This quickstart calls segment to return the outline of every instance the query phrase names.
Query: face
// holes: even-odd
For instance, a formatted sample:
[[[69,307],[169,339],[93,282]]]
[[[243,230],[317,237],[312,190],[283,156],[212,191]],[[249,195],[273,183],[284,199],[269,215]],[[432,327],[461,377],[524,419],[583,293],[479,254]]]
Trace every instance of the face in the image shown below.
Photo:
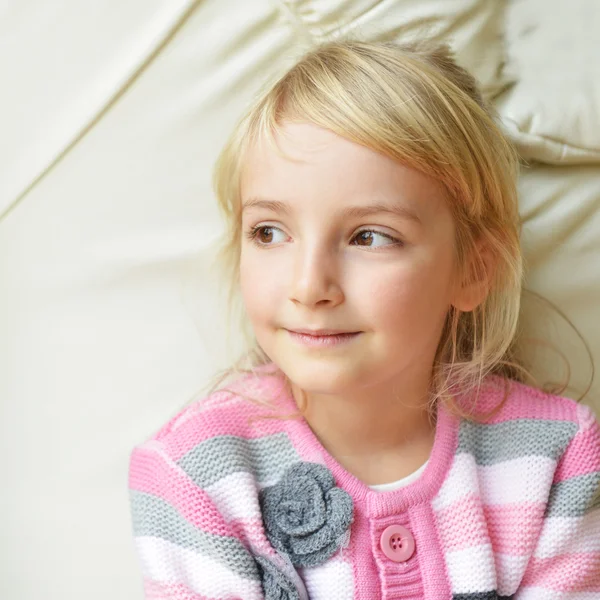
[[[454,257],[454,227],[442,184],[382,155],[310,123],[286,123],[276,139],[282,154],[265,143],[255,145],[246,157],[241,184],[243,238],[241,248],[240,277],[243,300],[257,340],[263,350],[295,384],[307,392],[337,394],[346,391],[400,380],[411,372],[430,370],[447,312],[456,299]],[[301,329],[329,329],[357,333],[342,343],[327,345],[306,345],[289,331]]]

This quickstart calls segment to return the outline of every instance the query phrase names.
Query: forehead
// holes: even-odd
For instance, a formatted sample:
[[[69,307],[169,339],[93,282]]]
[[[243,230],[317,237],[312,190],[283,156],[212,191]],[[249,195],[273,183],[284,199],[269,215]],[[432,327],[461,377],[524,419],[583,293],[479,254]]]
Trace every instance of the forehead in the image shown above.
[[[324,212],[333,207],[342,205],[358,207],[376,204],[411,212],[422,221],[432,218],[445,204],[445,189],[440,182],[371,149],[353,142],[330,131],[310,123],[284,123],[275,136],[273,144],[266,140],[259,140],[249,148],[244,161],[241,180],[242,205],[257,204],[256,199],[267,199],[282,203],[290,209],[313,207]]]

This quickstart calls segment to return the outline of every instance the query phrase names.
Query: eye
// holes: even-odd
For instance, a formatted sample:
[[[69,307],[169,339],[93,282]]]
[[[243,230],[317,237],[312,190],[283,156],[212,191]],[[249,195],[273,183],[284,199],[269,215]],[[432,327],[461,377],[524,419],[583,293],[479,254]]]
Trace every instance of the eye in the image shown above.
[[[256,226],[246,233],[247,238],[258,246],[262,246],[271,245],[275,241],[285,241],[276,239],[276,232],[279,232],[284,237],[281,230],[273,226]]]
[[[397,239],[387,234],[374,230],[362,230],[357,233],[354,239],[359,243],[354,245],[369,247],[375,247],[395,245],[402,245],[402,243]],[[388,243],[379,244],[373,243],[378,237]]]

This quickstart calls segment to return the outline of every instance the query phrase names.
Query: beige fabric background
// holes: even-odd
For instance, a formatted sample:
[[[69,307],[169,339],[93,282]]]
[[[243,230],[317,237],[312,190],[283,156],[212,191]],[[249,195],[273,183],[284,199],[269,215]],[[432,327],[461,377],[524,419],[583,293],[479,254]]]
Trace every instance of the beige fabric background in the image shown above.
[[[0,597],[18,600],[141,599],[141,579],[131,543],[127,493],[127,464],[130,448],[163,423],[236,354],[236,339],[229,350],[223,338],[224,321],[211,262],[222,228],[210,187],[210,167],[234,121],[260,86],[286,68],[301,51],[324,37],[353,31],[359,36],[398,39],[417,34],[425,24],[430,33],[452,42],[462,63],[476,73],[489,97],[495,97],[507,127],[530,163],[521,180],[523,242],[529,269],[527,285],[555,302],[585,335],[600,364],[600,185],[600,81],[599,6],[596,0],[570,0],[548,11],[545,0],[250,0],[99,0],[93,3],[8,0],[0,4],[0,436],[3,491],[0,496]],[[528,327],[561,344],[572,363],[574,388],[583,389],[590,373],[588,358],[570,331],[532,302],[524,307]],[[556,375],[558,367],[548,353],[531,351],[538,373]],[[600,376],[586,401],[600,408]]]

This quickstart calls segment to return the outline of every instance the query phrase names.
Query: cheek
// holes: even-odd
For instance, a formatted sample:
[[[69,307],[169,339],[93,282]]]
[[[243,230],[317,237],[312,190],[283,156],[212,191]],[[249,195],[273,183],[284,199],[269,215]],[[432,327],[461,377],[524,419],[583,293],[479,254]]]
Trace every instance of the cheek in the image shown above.
[[[449,281],[449,264],[443,260],[417,261],[378,273],[375,270],[369,274],[368,293],[364,295],[365,303],[374,320],[382,324],[388,323],[391,328],[397,327],[403,331],[432,327],[436,327],[440,319],[443,319],[450,304]]]
[[[264,263],[257,259],[252,251],[241,254],[240,263],[240,289],[245,310],[253,325],[257,326],[266,321],[274,314],[277,295],[277,278],[273,278],[266,272]]]
[[[240,287],[243,303],[249,316],[252,318],[253,314],[255,311],[256,299],[259,285],[257,279],[253,273],[252,262],[249,260],[242,254],[240,261]]]

